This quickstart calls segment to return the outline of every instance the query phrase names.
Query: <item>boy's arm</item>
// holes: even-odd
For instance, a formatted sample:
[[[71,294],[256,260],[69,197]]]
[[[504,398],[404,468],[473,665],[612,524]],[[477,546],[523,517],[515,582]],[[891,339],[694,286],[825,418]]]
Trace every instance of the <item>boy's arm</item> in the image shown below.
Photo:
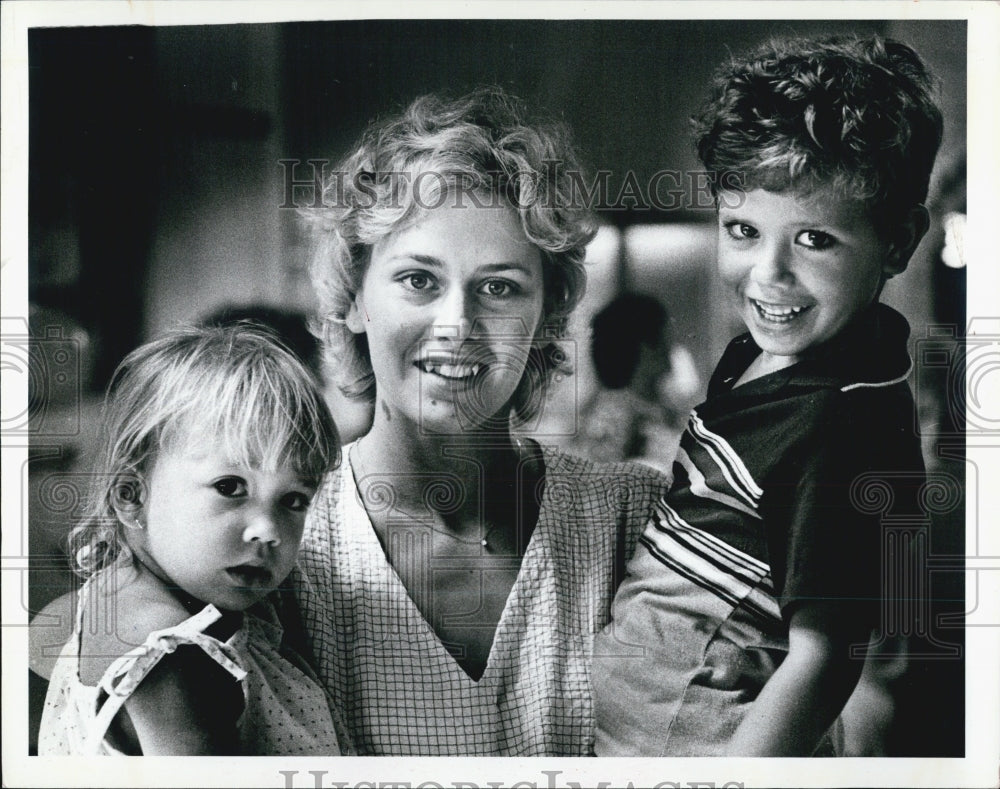
[[[863,660],[849,658],[849,646],[855,643],[868,643],[869,629],[845,620],[843,609],[827,603],[807,603],[797,608],[791,617],[788,655],[767,683],[739,726],[730,744],[728,754],[734,756],[809,756],[844,707],[860,676]]]

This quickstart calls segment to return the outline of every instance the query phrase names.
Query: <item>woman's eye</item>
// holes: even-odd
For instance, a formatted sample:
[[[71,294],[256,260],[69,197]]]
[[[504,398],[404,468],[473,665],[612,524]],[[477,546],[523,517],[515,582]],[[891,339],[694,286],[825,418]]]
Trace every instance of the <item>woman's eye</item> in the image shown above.
[[[428,275],[421,273],[410,273],[403,278],[403,282],[410,288],[414,290],[421,291],[428,289],[432,283],[431,279]]]
[[[808,248],[820,250],[825,249],[831,246],[835,243],[835,239],[825,232],[812,230],[807,230],[800,233],[797,239],[798,243]]]
[[[300,492],[291,492],[282,497],[282,502],[283,506],[292,511],[297,512],[305,511],[309,506],[312,498],[308,495]]]
[[[233,477],[227,477],[217,481],[212,485],[220,495],[229,498],[246,495],[247,491],[247,487],[245,481],[239,478]]]
[[[734,221],[725,224],[725,229],[730,237],[737,240],[758,238],[759,232],[751,225],[741,222]]]
[[[511,295],[516,292],[516,286],[511,282],[504,280],[489,280],[481,287],[480,291],[487,295],[495,297],[501,297]]]

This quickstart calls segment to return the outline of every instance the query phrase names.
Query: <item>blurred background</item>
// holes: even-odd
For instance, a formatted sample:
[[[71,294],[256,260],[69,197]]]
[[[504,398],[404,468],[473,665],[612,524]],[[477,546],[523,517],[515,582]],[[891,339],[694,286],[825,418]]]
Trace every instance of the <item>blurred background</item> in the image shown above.
[[[253,315],[276,326],[315,364],[315,348],[301,327],[313,306],[303,237],[293,206],[312,202],[313,159],[334,163],[373,118],[396,112],[421,93],[443,91],[457,95],[482,84],[500,85],[522,98],[538,115],[566,122],[590,171],[607,171],[601,231],[588,251],[588,292],[566,343],[577,373],[558,384],[540,420],[527,428],[541,439],[586,452],[580,438],[600,387],[590,353],[590,319],[620,293],[653,296],[665,309],[664,351],[671,357],[673,411],[684,413],[701,398],[714,362],[740,326],[717,303],[714,212],[700,181],[687,121],[702,100],[713,70],[722,60],[774,35],[879,33],[914,45],[939,77],[947,130],[928,199],[933,223],[904,276],[890,281],[883,299],[906,315],[913,329],[916,391],[929,471],[965,486],[961,405],[949,388],[959,375],[965,310],[965,262],[961,241],[965,213],[966,29],[965,21],[679,21],[383,20],[377,21],[163,27],[33,28],[29,33],[30,172],[29,203],[32,440],[28,475],[31,576],[26,603],[33,612],[72,587],[61,542],[79,510],[103,388],[123,354],[175,323]],[[964,502],[898,535],[914,558],[902,593],[919,602],[882,641],[857,699],[857,754],[960,755],[964,744],[961,630],[939,618],[964,611],[962,574],[929,572],[929,557],[959,556],[963,553]],[[345,440],[363,433],[369,414],[330,391],[329,398]],[[652,434],[658,457],[645,459],[668,467],[677,425],[668,418],[665,431]],[[673,173],[660,181],[658,207],[645,190],[662,170]]]

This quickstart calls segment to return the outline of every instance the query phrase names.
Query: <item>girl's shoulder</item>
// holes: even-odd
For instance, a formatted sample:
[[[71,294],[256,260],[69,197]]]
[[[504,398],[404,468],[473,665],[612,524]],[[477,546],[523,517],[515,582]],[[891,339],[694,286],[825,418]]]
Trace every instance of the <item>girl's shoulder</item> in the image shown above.
[[[29,629],[29,668],[36,674],[46,679],[50,677],[63,647],[73,638],[79,637],[79,670],[81,682],[95,686],[114,661],[143,643],[151,632],[177,625],[189,618],[190,614],[167,590],[147,573],[139,574],[129,568],[113,567],[100,572],[86,582],[80,591],[66,593],[47,604],[34,618]]]
[[[112,574],[96,575],[88,585],[86,599],[82,600],[79,672],[81,681],[86,685],[96,685],[114,661],[143,644],[151,632],[177,626],[192,616],[160,581],[147,572],[137,572],[127,567]]]

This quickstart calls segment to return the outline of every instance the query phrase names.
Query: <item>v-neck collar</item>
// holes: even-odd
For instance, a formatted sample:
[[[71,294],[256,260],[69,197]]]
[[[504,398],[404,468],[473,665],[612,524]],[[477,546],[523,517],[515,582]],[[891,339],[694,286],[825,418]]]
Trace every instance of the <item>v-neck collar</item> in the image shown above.
[[[364,551],[363,565],[389,581],[388,598],[394,604],[401,601],[406,613],[406,628],[415,627],[434,644],[438,659],[448,666],[449,672],[478,689],[488,689],[497,685],[499,669],[497,665],[501,659],[506,637],[521,606],[522,591],[536,573],[545,556],[544,540],[538,535],[545,530],[548,496],[543,493],[539,508],[538,517],[495,630],[484,670],[479,679],[474,679],[448,650],[431,624],[427,621],[389,560],[361,500],[361,493],[355,478],[351,455],[357,440],[342,448],[342,467],[340,496],[344,507],[344,524],[350,530],[349,539]]]

